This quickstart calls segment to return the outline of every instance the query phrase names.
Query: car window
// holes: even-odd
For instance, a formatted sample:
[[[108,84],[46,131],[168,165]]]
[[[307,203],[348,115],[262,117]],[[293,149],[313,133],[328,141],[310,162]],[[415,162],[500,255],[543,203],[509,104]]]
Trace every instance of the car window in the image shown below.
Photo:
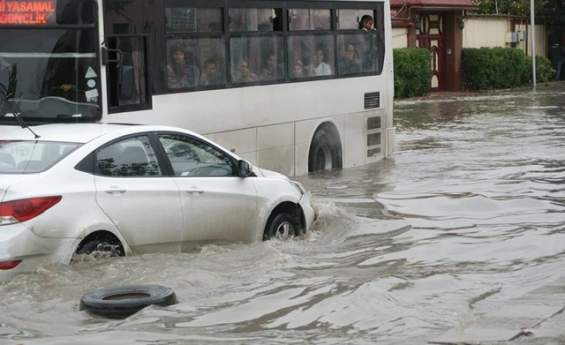
[[[228,155],[207,143],[188,136],[176,134],[167,134],[158,134],[159,139],[162,144],[174,170],[175,176],[184,176],[188,177],[199,176],[233,176],[235,171],[233,167],[232,161]]]
[[[3,140],[0,143],[0,173],[17,174],[36,173],[44,171],[53,166],[81,145],[80,143],[66,142],[59,142],[35,140],[19,140],[17,141]]]
[[[148,136],[137,136],[128,138],[99,148],[96,153],[96,163],[98,174],[103,176],[126,177],[141,177],[162,176],[162,172]]]

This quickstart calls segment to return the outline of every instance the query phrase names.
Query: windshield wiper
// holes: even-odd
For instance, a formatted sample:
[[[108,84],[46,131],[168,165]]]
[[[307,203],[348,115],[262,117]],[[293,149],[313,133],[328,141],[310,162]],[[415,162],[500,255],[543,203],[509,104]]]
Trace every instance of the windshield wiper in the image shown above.
[[[21,116],[22,111],[17,103],[9,100],[14,98],[13,87],[6,88],[5,84],[0,83],[0,105],[4,106],[7,105],[9,106],[12,113],[18,123],[22,128],[26,128],[34,135],[36,139],[40,138],[27,124]],[[8,85],[15,85],[16,81],[17,66],[15,65],[10,67],[9,63],[2,59],[0,62],[0,66],[8,69],[9,77],[9,81]]]

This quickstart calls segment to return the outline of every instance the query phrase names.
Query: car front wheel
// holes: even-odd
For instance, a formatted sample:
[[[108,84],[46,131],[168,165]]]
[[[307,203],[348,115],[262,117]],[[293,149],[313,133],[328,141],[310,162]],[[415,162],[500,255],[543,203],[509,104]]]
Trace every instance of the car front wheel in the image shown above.
[[[299,235],[299,226],[297,222],[294,217],[287,213],[281,213],[276,215],[269,224],[265,232],[263,240],[269,240],[274,238],[282,240],[286,240]]]

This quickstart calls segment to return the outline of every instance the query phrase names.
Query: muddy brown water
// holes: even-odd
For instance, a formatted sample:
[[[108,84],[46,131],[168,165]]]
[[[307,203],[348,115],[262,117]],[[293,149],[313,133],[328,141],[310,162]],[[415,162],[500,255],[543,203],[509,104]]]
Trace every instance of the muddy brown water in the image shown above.
[[[393,157],[378,164],[297,178],[309,189],[321,215],[312,234],[295,241],[246,244],[205,245],[192,253],[173,255],[155,254],[62,265],[45,265],[32,274],[20,276],[0,288],[0,344],[384,344],[424,344],[451,328],[467,325],[475,319],[486,301],[512,299],[562,275],[565,249],[565,84],[538,85],[536,92],[526,89],[396,102],[397,149]],[[78,310],[80,296],[99,287],[129,284],[159,284],[173,287],[180,303],[167,307],[150,307],[124,320],[107,320]]]

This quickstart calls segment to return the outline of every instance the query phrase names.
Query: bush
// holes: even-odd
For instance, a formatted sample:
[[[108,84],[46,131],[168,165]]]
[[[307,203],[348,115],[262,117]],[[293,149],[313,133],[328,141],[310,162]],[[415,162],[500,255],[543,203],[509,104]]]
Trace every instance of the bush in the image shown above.
[[[420,48],[398,48],[393,50],[394,72],[394,77],[395,97],[400,98],[412,97],[425,95],[429,93],[431,88],[430,70],[431,60],[431,54],[428,49]]]
[[[491,89],[500,89],[517,87],[522,84],[522,79],[526,69],[526,61],[524,52],[518,49],[497,47],[495,48],[466,48],[462,50],[462,60],[463,82],[465,89],[474,89],[478,90]]]
[[[548,58],[541,56],[536,56],[536,82],[545,82],[552,81],[555,75],[555,71],[552,66],[551,62]],[[528,56],[525,58],[526,62],[526,67],[522,75],[521,81],[524,84],[532,83],[532,57]]]

